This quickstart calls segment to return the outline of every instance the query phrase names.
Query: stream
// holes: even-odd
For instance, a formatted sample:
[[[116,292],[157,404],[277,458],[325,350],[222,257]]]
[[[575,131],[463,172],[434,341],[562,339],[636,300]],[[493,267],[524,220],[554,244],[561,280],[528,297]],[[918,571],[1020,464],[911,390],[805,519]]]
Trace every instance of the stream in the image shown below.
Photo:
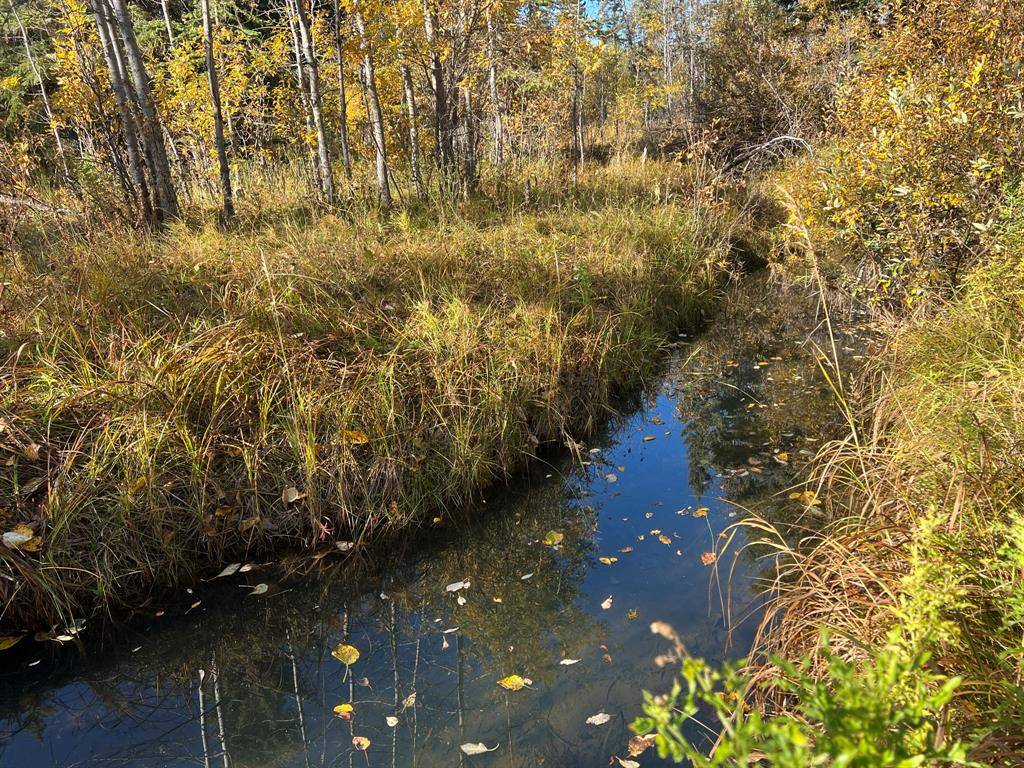
[[[466,520],[440,519],[371,561],[355,548],[345,559],[331,554],[317,562],[260,563],[149,606],[126,626],[85,627],[79,638],[63,644],[24,642],[0,655],[0,764],[6,768],[84,767],[325,768],[344,766],[605,766],[627,756],[628,723],[641,712],[642,690],[668,690],[678,665],[656,663],[670,648],[649,626],[659,620],[675,626],[691,653],[715,662],[747,653],[759,618],[758,578],[771,573],[740,531],[716,565],[701,561],[724,544],[721,533],[753,510],[779,523],[816,524],[790,492],[803,463],[843,427],[817,358],[833,347],[815,310],[755,275],[729,290],[720,315],[692,339],[681,337],[660,379],[586,444],[548,455],[506,488],[490,492]],[[840,357],[858,358],[867,331],[849,319],[834,341]],[[348,667],[331,654],[342,642],[357,649],[360,657]],[[497,683],[512,674],[529,680],[521,690],[506,690]],[[459,747],[480,742],[493,751],[469,757]],[[644,766],[661,765],[653,749],[634,759]],[[334,710],[346,702],[354,710],[346,719]],[[689,735],[707,738],[696,725]]]

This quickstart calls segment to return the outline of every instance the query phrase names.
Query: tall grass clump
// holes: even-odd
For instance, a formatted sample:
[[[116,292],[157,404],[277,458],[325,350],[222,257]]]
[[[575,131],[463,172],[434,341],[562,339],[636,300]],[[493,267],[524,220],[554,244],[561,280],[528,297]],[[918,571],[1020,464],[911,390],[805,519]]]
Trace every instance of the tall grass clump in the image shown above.
[[[597,169],[549,210],[472,203],[458,215],[423,205],[386,217],[248,209],[229,232],[201,222],[181,223],[156,236],[91,226],[47,246],[47,232],[31,229],[21,248],[4,257],[0,386],[0,492],[4,531],[27,525],[34,539],[15,548],[0,548],[2,623],[16,627],[67,623],[88,609],[131,607],[156,588],[181,583],[217,563],[287,547],[308,548],[337,541],[365,542],[458,510],[487,484],[503,479],[534,455],[539,445],[584,432],[604,420],[616,396],[653,368],[666,332],[694,323],[713,295],[728,256],[728,224],[691,204],[692,185],[681,165],[646,164],[642,192],[628,181],[635,168]]]

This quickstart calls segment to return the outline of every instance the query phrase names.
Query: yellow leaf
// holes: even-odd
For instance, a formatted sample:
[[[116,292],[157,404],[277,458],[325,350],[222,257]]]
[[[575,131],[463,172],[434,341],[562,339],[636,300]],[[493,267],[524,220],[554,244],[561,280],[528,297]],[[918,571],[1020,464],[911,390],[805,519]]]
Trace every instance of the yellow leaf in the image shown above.
[[[369,438],[367,434],[361,431],[355,430],[344,430],[342,434],[343,440],[350,445],[360,445],[369,443]]]
[[[599,560],[602,564],[610,565],[618,561],[618,557],[600,557]]]
[[[704,552],[701,556],[701,560],[702,564],[706,566],[715,563],[717,556],[715,552]]]
[[[497,684],[509,691],[518,691],[525,687],[527,683],[526,679],[516,674],[512,674],[498,681]]]
[[[693,516],[698,518],[707,516],[710,508],[704,507],[700,507],[693,512]]]
[[[349,703],[342,703],[333,708],[334,713],[339,717],[343,719],[351,719],[354,713],[354,707]]]
[[[16,644],[26,636],[25,634],[19,634],[21,635],[0,636],[0,651],[8,649]]]
[[[672,541],[671,538],[663,534],[658,537],[660,542],[666,545],[670,545]]]
[[[371,746],[371,742],[369,738],[362,736],[352,736],[352,743],[355,748],[360,751],[366,751]]]
[[[564,534],[553,530],[551,530],[546,535],[544,542],[546,545],[553,546],[560,544],[564,538]]]
[[[360,653],[358,649],[353,646],[345,644],[338,644],[332,651],[332,656],[348,666],[355,663],[360,658]]]

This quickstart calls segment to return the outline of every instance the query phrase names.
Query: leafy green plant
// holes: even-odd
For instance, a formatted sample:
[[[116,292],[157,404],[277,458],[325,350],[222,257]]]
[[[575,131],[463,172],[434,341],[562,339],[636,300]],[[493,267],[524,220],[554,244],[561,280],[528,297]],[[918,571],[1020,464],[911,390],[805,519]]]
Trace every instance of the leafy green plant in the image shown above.
[[[863,665],[850,662],[830,652],[827,637],[824,641],[827,675],[820,675],[806,659],[798,665],[777,657],[771,659],[778,676],[759,684],[744,672],[743,662],[714,669],[701,659],[687,658],[682,661],[681,676],[667,695],[644,694],[644,715],[631,725],[638,734],[654,734],[658,754],[678,762],[689,760],[696,768],[741,767],[764,763],[779,768],[801,768],[826,765],[845,768],[914,767],[939,763],[967,765],[966,748],[961,742],[943,742],[939,725],[944,710],[961,680],[931,672],[928,652],[906,653],[893,632],[888,643]],[[720,737],[709,755],[698,740],[687,735],[687,724],[709,714]],[[786,702],[785,714],[766,716],[764,707],[749,707],[748,702],[754,692],[770,693]]]

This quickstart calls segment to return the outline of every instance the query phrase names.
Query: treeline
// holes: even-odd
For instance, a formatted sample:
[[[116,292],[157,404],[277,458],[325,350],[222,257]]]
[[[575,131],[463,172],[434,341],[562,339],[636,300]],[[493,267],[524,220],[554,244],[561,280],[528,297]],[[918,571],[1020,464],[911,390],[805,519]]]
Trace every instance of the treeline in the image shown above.
[[[4,145],[0,182],[11,200],[45,180],[80,196],[117,184],[124,209],[153,224],[177,216],[183,195],[217,194],[225,215],[232,216],[237,188],[253,178],[241,170],[297,161],[319,198],[328,203],[366,191],[388,208],[397,196],[467,196],[477,188],[482,172],[538,160],[565,162],[577,171],[584,162],[622,149],[653,125],[681,125],[698,119],[718,5],[705,0],[607,0],[598,6],[570,0],[166,0],[133,3],[118,0],[11,0],[2,17],[0,64]]]

